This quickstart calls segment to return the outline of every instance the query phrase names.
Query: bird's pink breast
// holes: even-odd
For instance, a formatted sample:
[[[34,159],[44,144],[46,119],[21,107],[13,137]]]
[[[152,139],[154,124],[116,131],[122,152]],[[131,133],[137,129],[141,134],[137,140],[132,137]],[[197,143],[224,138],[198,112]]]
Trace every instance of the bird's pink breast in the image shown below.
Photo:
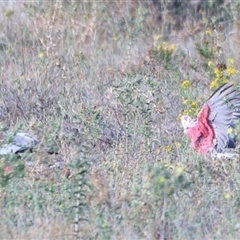
[[[215,135],[214,136],[214,131],[208,118],[210,112],[210,108],[206,103],[198,116],[196,124],[189,129],[188,128],[187,134],[191,139],[191,143],[193,148],[204,155],[208,153],[208,152],[213,146],[213,142]]]

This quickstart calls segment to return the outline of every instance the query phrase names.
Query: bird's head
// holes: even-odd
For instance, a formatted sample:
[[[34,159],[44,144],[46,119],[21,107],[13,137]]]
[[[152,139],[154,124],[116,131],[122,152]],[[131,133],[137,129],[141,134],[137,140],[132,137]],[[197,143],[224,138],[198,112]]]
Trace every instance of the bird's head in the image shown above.
[[[183,115],[181,118],[181,122],[184,129],[184,133],[187,134],[188,130],[196,126],[197,121],[196,120],[191,118],[191,117],[187,115]]]

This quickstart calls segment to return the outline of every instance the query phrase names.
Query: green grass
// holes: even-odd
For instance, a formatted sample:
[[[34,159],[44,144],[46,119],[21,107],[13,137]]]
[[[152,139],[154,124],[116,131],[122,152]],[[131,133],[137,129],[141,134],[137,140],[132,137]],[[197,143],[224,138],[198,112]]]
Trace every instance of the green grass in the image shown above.
[[[203,8],[209,19],[188,17],[184,19],[184,26],[176,30],[178,11],[160,11],[157,6],[142,1],[128,2],[97,2],[79,3],[75,1],[32,1],[23,3],[5,4],[0,6],[0,104],[0,118],[3,131],[27,131],[40,139],[40,145],[32,151],[21,154],[21,158],[15,156],[3,156],[0,160],[0,235],[2,239],[239,239],[240,174],[239,159],[229,160],[214,160],[199,156],[191,150],[189,141],[183,132],[179,119],[184,110],[194,115],[211,93],[210,85],[229,80],[238,84],[239,72],[233,67],[238,66],[238,36],[228,32],[238,29],[236,12],[232,11],[234,3],[224,6],[234,20],[223,26],[228,36],[221,48],[225,57],[226,67],[232,66],[231,72],[219,67],[219,40],[222,30],[213,31],[209,24],[214,4],[204,4]],[[7,175],[3,169],[10,165],[14,170]],[[213,11],[217,18],[224,17],[226,13]],[[183,88],[183,82],[187,80],[190,84]],[[234,63],[229,63],[226,59],[235,59]],[[170,3],[161,8],[167,10]],[[218,67],[218,75],[214,72]]]

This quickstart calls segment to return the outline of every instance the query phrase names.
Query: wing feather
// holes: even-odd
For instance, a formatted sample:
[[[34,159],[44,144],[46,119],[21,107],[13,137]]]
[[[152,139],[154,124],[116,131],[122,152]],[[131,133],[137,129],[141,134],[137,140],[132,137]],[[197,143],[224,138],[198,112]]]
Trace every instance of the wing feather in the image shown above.
[[[217,89],[210,97],[207,102],[210,108],[210,112],[208,118],[213,127],[215,131],[216,143],[215,147],[219,153],[220,152],[224,151],[228,144],[229,140],[227,130],[233,121],[240,118],[240,93],[236,91],[233,84],[226,83]]]

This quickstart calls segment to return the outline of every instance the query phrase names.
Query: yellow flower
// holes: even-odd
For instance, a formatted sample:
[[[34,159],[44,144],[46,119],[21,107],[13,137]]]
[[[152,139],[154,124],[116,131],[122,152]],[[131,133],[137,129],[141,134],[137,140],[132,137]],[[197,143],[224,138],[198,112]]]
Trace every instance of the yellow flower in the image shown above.
[[[176,172],[178,175],[179,175],[183,174],[184,170],[182,167],[177,167]]]
[[[169,48],[171,52],[172,50],[172,52],[176,49],[176,45],[175,44],[171,44]]]
[[[155,36],[155,38],[157,41],[160,40],[161,36],[160,34],[159,34]]]
[[[189,115],[190,111],[187,109],[186,108],[183,112],[183,115]]]
[[[212,89],[217,88],[219,84],[218,85],[217,79],[213,81],[210,83],[210,89]]]
[[[171,146],[166,146],[165,149],[166,152],[171,152],[173,150]]]
[[[235,69],[233,68],[235,67],[229,66],[228,65],[227,70],[228,75],[234,75],[235,73]]]
[[[180,121],[182,116],[182,114],[179,114],[176,119],[178,121]]]
[[[229,59],[228,62],[232,65],[233,65],[235,61],[233,60],[235,59]]]
[[[185,89],[189,88],[191,84],[189,80],[186,80],[182,82],[181,86],[184,90]]]
[[[209,61],[208,63],[208,67],[211,67],[213,65],[212,61]]]
[[[195,109],[199,106],[198,105],[196,101],[195,101],[191,103],[191,107]]]
[[[224,198],[228,200],[231,198],[231,194],[228,193],[224,195]]]
[[[222,75],[222,73],[220,69],[219,68],[215,68],[214,71],[215,74],[217,78],[221,77]]]
[[[190,102],[190,100],[188,99],[184,99],[183,102],[183,104],[188,105]]]
[[[162,46],[160,45],[157,46],[157,51],[161,51],[162,50]]]
[[[206,35],[210,35],[211,34],[211,30],[206,30],[205,33]]]
[[[159,179],[159,183],[161,183],[161,184],[165,182],[165,178],[164,177],[160,177]]]
[[[228,81],[228,79],[224,78],[223,80],[222,78],[222,83],[227,83]]]
[[[170,169],[174,169],[174,165],[173,165],[169,163],[165,163],[164,166],[166,168]]]
[[[196,116],[198,115],[200,110],[199,107],[197,107],[194,112],[193,115]]]
[[[233,133],[233,128],[231,127],[230,126],[227,130],[228,135],[229,134]]]
[[[43,52],[39,52],[38,57],[41,59],[45,57],[45,53]]]

